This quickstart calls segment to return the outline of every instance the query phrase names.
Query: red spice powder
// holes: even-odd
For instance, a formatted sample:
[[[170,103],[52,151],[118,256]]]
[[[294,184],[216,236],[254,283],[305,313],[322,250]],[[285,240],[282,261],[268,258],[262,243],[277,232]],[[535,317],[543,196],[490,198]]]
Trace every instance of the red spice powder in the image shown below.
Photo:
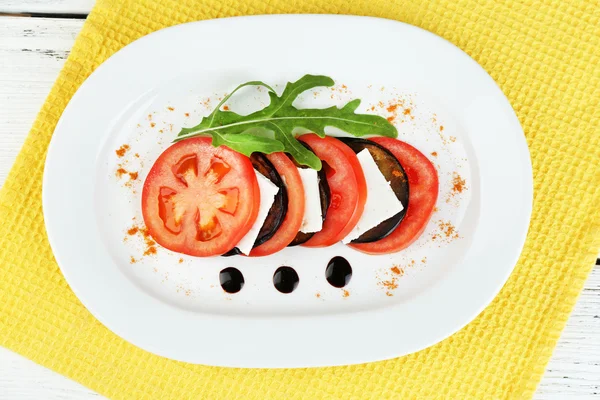
[[[453,136],[450,136],[449,139],[451,142],[456,142],[457,138]]]
[[[391,113],[390,117],[387,118],[390,123],[394,120],[398,120],[399,113],[404,109],[405,105],[405,100],[401,98],[396,98],[396,99],[389,101],[387,107],[381,102],[379,102],[379,107],[385,109],[389,113]],[[404,123],[406,119],[401,119],[400,122]]]
[[[130,187],[131,187],[131,182],[135,180],[137,180],[139,173],[137,172],[130,172],[128,171],[120,165],[119,166],[119,167],[115,172],[116,177],[120,179],[123,175],[127,174],[129,177],[129,181],[125,183],[125,186]]]
[[[149,233],[147,227],[140,227],[135,225],[127,230],[127,234],[131,236],[138,234],[141,234],[145,244],[146,248],[143,254],[144,256],[153,255],[157,253],[156,242],[152,238]]]
[[[383,281],[381,282],[382,286],[383,286],[388,289],[392,289],[393,290],[398,288],[398,286],[396,278],[392,278],[394,279]]]
[[[461,193],[465,190],[467,189],[466,184],[466,182],[458,173],[454,172],[453,174],[452,187],[451,192],[452,190],[452,195],[459,193]]]
[[[393,291],[398,288],[398,278],[404,275],[404,269],[396,265],[395,265],[388,270],[390,272],[386,271],[386,279],[380,280],[377,285],[381,286],[385,291],[385,295],[390,297],[393,296]],[[391,272],[391,278],[389,273]]]
[[[454,203],[458,200],[458,196],[466,190],[467,190],[466,182],[457,172],[453,172],[453,178],[451,184],[451,189],[446,199],[446,203],[450,204]]]
[[[315,295],[316,298],[321,298],[321,294],[317,292]]]
[[[176,109],[174,107],[170,106],[166,108],[170,111],[174,111]]]
[[[448,239],[456,239],[459,237],[458,233],[456,229],[452,224],[451,222],[447,221],[448,222],[440,221],[439,223],[439,227],[442,234]]]
[[[393,296],[393,290],[397,289],[398,288],[397,279],[398,278],[394,277],[390,280],[385,280],[378,283],[386,290],[386,295],[390,297]]]
[[[450,221],[445,221],[441,220],[437,222],[438,226],[438,230],[431,236],[431,240],[438,240],[444,243],[450,243],[451,241],[460,237],[456,228]]]
[[[444,130],[444,126],[440,126],[439,128],[440,132]]]
[[[228,105],[224,105],[223,108],[223,110],[228,111],[229,110],[229,106]]]
[[[156,125],[156,123],[152,122],[151,121],[150,125],[153,129]]]
[[[188,113],[183,114],[186,116],[184,117],[188,117],[191,115]]]
[[[183,263],[184,259],[183,261],[183,258],[181,258],[177,261],[180,263]]]
[[[405,272],[405,268],[403,267],[395,266],[390,269],[394,274],[401,276],[403,276]]]
[[[126,152],[130,149],[130,146],[128,144],[124,144],[118,149],[114,151],[119,158],[124,156]]]
[[[438,153],[434,151],[435,152],[433,152],[430,154],[434,157],[437,157],[438,155]]]
[[[116,170],[115,175],[119,178],[120,178],[125,174],[129,172],[124,169],[125,168],[120,167]]]
[[[406,115],[410,115],[411,113],[411,109],[409,108],[405,108],[403,114]]]
[[[134,156],[134,157],[139,158],[140,157],[139,153],[135,153]]]
[[[130,264],[135,264],[137,261],[132,255],[130,258]]]
[[[141,227],[143,228],[139,228],[139,232],[143,235],[144,239],[146,240],[150,238],[152,238],[151,237],[147,228],[145,227]]]
[[[350,295],[349,291],[348,291],[344,289],[342,290],[343,294],[343,297],[346,298],[350,296]]]

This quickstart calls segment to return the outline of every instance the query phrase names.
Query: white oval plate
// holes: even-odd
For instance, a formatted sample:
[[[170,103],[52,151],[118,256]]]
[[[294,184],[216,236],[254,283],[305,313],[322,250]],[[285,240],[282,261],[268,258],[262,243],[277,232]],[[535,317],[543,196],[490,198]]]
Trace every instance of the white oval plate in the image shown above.
[[[507,279],[518,258],[526,236],[532,204],[532,173],[528,150],[521,127],[509,103],[489,75],[462,51],[435,35],[401,22],[365,17],[311,15],[281,15],[221,19],[180,25],[153,33],[125,47],[100,66],[78,90],[61,117],[48,151],[43,186],[43,207],[48,236],[57,261],[70,286],[89,311],[115,333],[139,347],[159,355],[187,362],[234,367],[304,367],[352,364],[391,358],[418,351],[441,341],[466,325],[490,303]],[[435,162],[441,179],[438,209],[423,236],[407,250],[393,255],[367,256],[340,244],[324,249],[289,248],[268,258],[184,258],[159,247],[156,255],[142,256],[145,244],[140,235],[127,236],[126,229],[141,222],[139,201],[140,185],[158,153],[167,147],[181,125],[192,126],[216,104],[217,99],[240,82],[259,79],[280,86],[307,73],[330,75],[338,86],[305,94],[297,106],[339,105],[354,97],[363,98],[361,111],[389,116],[400,130],[399,138],[415,145]],[[348,258],[355,272],[346,290],[329,287],[323,275],[327,261],[336,254]],[[285,296],[272,288],[272,274],[279,265],[292,265],[301,277],[297,291]],[[236,295],[224,294],[218,283],[218,270],[234,264],[245,274],[246,286]],[[232,108],[245,112],[264,103],[264,92],[250,88],[230,104]],[[118,166],[139,173],[138,180],[114,176]],[[456,175],[465,180],[466,188],[461,194],[451,189]],[[125,157],[118,157],[115,152],[123,143],[131,146]],[[390,270],[397,265],[403,276]]]

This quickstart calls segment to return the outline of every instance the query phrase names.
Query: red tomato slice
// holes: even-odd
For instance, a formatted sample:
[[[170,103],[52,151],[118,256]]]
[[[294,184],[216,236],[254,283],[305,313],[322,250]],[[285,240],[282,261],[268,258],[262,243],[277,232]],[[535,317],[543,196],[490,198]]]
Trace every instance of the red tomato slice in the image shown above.
[[[436,169],[430,161],[419,151],[410,145],[395,139],[381,137],[369,138],[389,150],[398,160],[403,167],[407,175],[409,183],[409,204],[404,218],[398,227],[388,236],[380,240],[370,243],[350,244],[350,246],[360,251],[371,254],[384,254],[396,252],[406,248],[422,234],[433,212],[437,200],[439,189],[439,183]]]
[[[211,146],[211,138],[193,138],[176,143],[164,151],[155,162],[145,181],[142,194],[142,209],[143,217],[149,233],[157,243],[170,250],[194,256],[211,256],[223,254],[235,246],[250,229],[256,218],[260,203],[260,193],[253,167],[248,157],[222,146],[217,148]]]
[[[266,242],[252,249],[249,256],[264,256],[269,255],[281,250],[291,243],[296,236],[301,226],[304,215],[305,207],[304,189],[300,175],[293,161],[284,153],[280,152],[267,155],[266,156],[284,180],[286,185],[288,202],[286,214],[283,221],[274,235]]]
[[[362,216],[367,198],[367,189],[366,182],[362,168],[356,154],[351,148],[344,143],[334,138],[330,138],[326,138],[333,144],[343,151],[347,158],[355,174],[357,180],[358,200],[357,206],[352,216],[345,227],[337,236],[335,242],[340,241],[349,234],[356,225]]]
[[[317,233],[302,246],[319,247],[329,246],[339,241],[342,237],[341,235],[347,226],[351,224],[359,203],[360,198],[358,181],[352,165],[352,157],[356,159],[356,155],[350,150],[352,156],[340,148],[339,144],[343,144],[336,139],[329,137],[321,138],[314,134],[307,134],[299,137],[298,139],[308,144],[317,156],[322,160],[331,193],[330,203],[322,230]],[[356,224],[357,220],[352,227]]]

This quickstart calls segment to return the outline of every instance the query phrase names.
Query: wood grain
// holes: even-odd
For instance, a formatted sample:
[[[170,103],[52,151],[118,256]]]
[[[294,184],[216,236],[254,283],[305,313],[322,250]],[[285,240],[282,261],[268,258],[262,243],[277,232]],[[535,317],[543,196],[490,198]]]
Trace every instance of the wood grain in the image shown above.
[[[41,106],[60,70],[84,21],[71,19],[51,19],[0,17],[0,185],[3,183],[15,157]]]
[[[95,0],[0,0],[0,13],[34,13],[57,14],[88,14],[95,3]]]
[[[58,374],[6,349],[0,347],[0,400],[7,400],[76,400],[102,400],[104,397],[81,385]]]
[[[59,19],[0,17],[0,186],[3,182],[38,111],[60,70],[77,34],[84,21],[75,19]],[[559,342],[535,397],[539,399],[596,398],[600,395],[600,267],[596,266],[592,273]],[[82,386],[5,349],[0,349],[0,399],[97,399],[101,397]],[[83,9],[87,1],[65,0],[56,2],[30,0],[25,2],[5,1],[0,6],[0,11],[9,7],[16,9],[18,3],[38,4],[39,9],[50,9],[49,4],[54,3],[60,6],[77,3],[77,7],[69,8],[70,12]]]

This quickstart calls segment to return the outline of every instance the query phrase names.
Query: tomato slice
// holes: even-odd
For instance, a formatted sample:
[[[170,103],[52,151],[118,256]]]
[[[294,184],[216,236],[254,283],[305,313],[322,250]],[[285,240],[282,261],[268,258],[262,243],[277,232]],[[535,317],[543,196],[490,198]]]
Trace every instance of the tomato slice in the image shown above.
[[[432,163],[419,151],[412,146],[399,140],[381,137],[369,138],[384,147],[396,157],[405,170],[409,184],[409,204],[404,219],[396,229],[386,237],[375,242],[350,244],[354,249],[371,254],[384,254],[396,252],[406,248],[422,234],[433,212],[437,200],[439,189],[438,173]]]
[[[316,233],[303,246],[318,247],[329,246],[341,240],[343,232],[347,229],[351,230],[359,219],[354,220],[356,211],[359,206],[360,190],[366,191],[366,187],[359,189],[359,183],[354,169],[352,165],[354,160],[358,163],[356,156],[348,147],[349,152],[342,150],[340,145],[346,146],[333,137],[320,138],[315,134],[307,134],[299,137],[298,139],[308,144],[316,155],[322,160],[331,193],[331,199],[322,230]]]
[[[287,197],[288,201],[286,214],[283,221],[273,236],[268,240],[262,244],[252,249],[249,256],[264,256],[269,255],[281,250],[290,244],[296,236],[301,226],[304,215],[305,207],[304,189],[300,175],[293,161],[283,152],[266,155],[284,181],[287,191]]]
[[[252,226],[258,213],[260,202],[260,193],[253,167],[248,157],[223,146],[216,148],[211,145],[211,138],[190,138],[174,144],[162,153],[152,167],[144,183],[142,195],[142,209],[143,217],[149,233],[157,243],[170,250],[194,256],[212,256],[222,254],[233,248]]]
[[[357,182],[358,200],[356,208],[352,216],[347,224],[337,236],[335,242],[340,241],[350,233],[356,225],[362,216],[367,198],[367,191],[366,180],[361,166],[356,154],[348,145],[337,139],[328,137],[331,143],[337,146],[339,149],[343,151],[355,174]]]

